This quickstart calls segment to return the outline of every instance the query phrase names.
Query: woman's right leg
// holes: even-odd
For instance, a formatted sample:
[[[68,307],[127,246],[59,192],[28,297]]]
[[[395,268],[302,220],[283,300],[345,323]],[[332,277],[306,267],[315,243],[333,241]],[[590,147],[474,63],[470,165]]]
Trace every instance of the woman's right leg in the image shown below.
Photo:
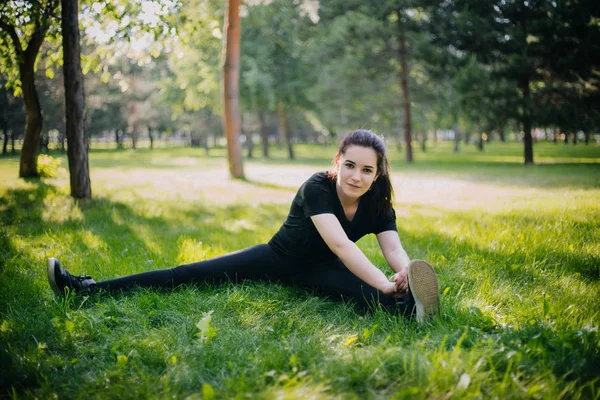
[[[138,286],[145,287],[174,287],[182,284],[197,283],[217,283],[225,281],[231,281],[235,282],[246,279],[256,279],[275,280],[286,273],[286,262],[279,256],[266,244],[262,244],[214,258],[173,268],[145,272],[96,283],[94,288],[109,291],[118,291]]]
[[[409,316],[414,305],[412,298],[408,295],[401,299],[396,299],[372,287],[353,274],[343,263],[339,258],[333,261],[320,263],[310,267],[305,268],[303,272],[292,277],[293,283],[299,284],[310,289],[316,290],[317,294],[327,296],[333,298],[346,298],[354,301],[360,310],[366,311],[374,309],[380,306],[391,311],[400,313]]]

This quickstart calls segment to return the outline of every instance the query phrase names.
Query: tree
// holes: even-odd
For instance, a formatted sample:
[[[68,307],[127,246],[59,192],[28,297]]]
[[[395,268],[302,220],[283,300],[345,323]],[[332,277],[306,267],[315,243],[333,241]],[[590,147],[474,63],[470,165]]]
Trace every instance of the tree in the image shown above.
[[[415,81],[411,79],[411,65],[414,61],[412,43],[419,33],[423,17],[421,1],[406,0],[362,1],[355,0],[349,1],[328,1],[326,7],[322,2],[318,12],[322,20],[333,28],[339,25],[335,20],[340,20],[346,31],[345,38],[347,46],[342,52],[351,51],[354,57],[358,56],[359,68],[371,79],[379,81],[393,75],[398,88],[397,93],[398,99],[394,99],[391,103],[400,110],[403,126],[399,139],[405,143],[405,158],[408,163],[413,161],[412,142],[413,116],[411,94],[419,90],[411,91],[410,86]],[[366,39],[368,44],[360,43]]]
[[[60,52],[56,51],[60,42],[60,32],[57,13],[60,0],[6,0],[0,3],[0,71],[6,75],[9,86],[15,89],[15,96],[23,95],[27,116],[19,175],[23,177],[37,177],[37,158],[40,148],[40,137],[42,129],[42,114],[34,77],[34,73],[40,50],[45,39],[49,39],[54,46],[49,48],[45,56],[48,61],[45,72],[50,77],[54,75],[54,69],[61,61]],[[148,0],[144,2],[97,2],[87,1],[82,4],[88,7],[85,12],[92,16],[91,20],[98,22],[93,28],[111,25],[110,41],[119,40],[127,41],[136,36],[153,33],[156,40],[172,34],[169,27],[165,28],[164,21],[176,6],[171,2],[164,3],[158,0]],[[145,3],[154,1],[156,14],[161,19],[161,23],[147,23],[141,16]],[[105,52],[97,52],[93,58],[99,59],[101,55],[106,56]]]
[[[63,73],[56,74],[52,79],[45,74],[47,61],[43,57],[37,67],[36,80],[36,85],[39,96],[41,108],[43,111],[44,122],[41,137],[41,151],[44,146],[49,146],[51,139],[54,139],[54,134],[57,133],[57,139],[59,143],[59,148],[62,152],[66,152],[66,124],[65,119],[66,115]],[[44,54],[49,44],[46,42],[41,51]]]
[[[236,178],[244,178],[242,159],[242,152],[240,138],[240,128],[241,124],[239,106],[239,79],[240,57],[240,31],[239,0],[229,0],[227,12],[224,25],[225,37],[224,49],[225,57],[223,69],[223,86],[224,130],[227,141],[229,168],[231,175]]]
[[[123,148],[123,136],[127,126],[126,95],[119,86],[120,80],[112,78],[105,81],[101,78],[100,74],[92,73],[86,75],[85,83],[87,96],[86,97],[86,118],[88,123],[88,127],[87,131],[90,137],[99,136],[105,136],[110,133],[114,135],[117,148]],[[116,72],[110,65],[106,64],[104,68],[109,76],[114,76]]]
[[[38,95],[35,83],[35,67],[39,52],[47,34],[54,34],[56,29],[57,9],[60,0],[24,1],[9,0],[0,6],[0,41],[1,55],[0,59],[8,74],[9,81],[23,96],[27,115],[23,145],[21,153],[19,175],[21,177],[39,177],[37,170],[37,158],[40,148],[40,139],[43,119]],[[20,80],[20,86],[16,82]]]
[[[172,50],[168,57],[169,73],[161,81],[158,86],[161,91],[161,103],[171,105],[173,124],[194,136],[194,141],[199,145],[201,140],[206,144],[210,135],[215,139],[224,134],[223,119],[224,94],[223,89],[223,65],[219,62],[225,54],[223,32],[227,9],[227,4],[217,0],[189,0],[183,4],[176,14],[172,15],[172,24],[177,30],[178,36],[173,38]]]
[[[6,88],[6,81],[0,78],[0,130],[2,133],[4,138],[2,148],[2,154],[7,156],[8,152],[7,148],[10,137],[12,150],[11,153],[15,154],[15,147],[14,142],[16,136],[22,134],[25,125],[26,115],[22,100],[14,97],[9,89]]]
[[[396,39],[398,43],[398,58],[400,65],[400,84],[402,92],[402,106],[404,114],[404,137],[406,145],[405,158],[407,162],[413,162],[412,145],[412,136],[411,113],[409,94],[408,81],[409,73],[408,60],[407,29],[407,25],[411,21],[405,14],[406,11],[399,3],[393,11],[396,18],[397,35]]]
[[[61,0],[61,20],[64,64],[63,62],[65,94],[67,148],[70,176],[71,196],[78,199],[91,199],[91,185],[89,176],[88,155],[88,140],[85,129],[85,105],[84,82],[80,57],[80,42],[78,10],[78,0]]]
[[[242,40],[242,47],[241,96],[242,104],[246,110],[257,114],[263,143],[263,154],[268,155],[268,142],[265,113],[272,113],[276,115],[280,142],[285,142],[289,158],[294,158],[293,143],[293,134],[297,127],[293,125],[295,116],[313,108],[307,97],[308,90],[314,83],[314,66],[309,67],[306,57],[307,44],[314,25],[302,10],[298,1],[282,0],[274,3],[253,5],[247,9],[247,14],[244,18],[244,34]]]
[[[245,28],[241,43],[241,50],[244,55],[241,60],[240,85],[240,103],[244,109],[257,114],[260,134],[262,143],[262,151],[264,158],[269,157],[269,139],[266,114],[274,111],[276,102],[275,78],[271,73],[271,65],[274,61],[271,54],[273,31],[271,6],[262,4],[248,8],[248,14],[244,19]]]
[[[541,108],[536,93],[548,85],[562,87],[555,82],[566,82],[591,81],[599,63],[600,48],[597,40],[591,39],[600,36],[599,11],[598,3],[590,0],[570,0],[558,2],[538,0],[528,1],[507,0],[497,1],[456,0],[452,2],[437,1],[431,11],[432,21],[430,25],[434,42],[445,45],[453,54],[460,55],[465,53],[475,55],[479,62],[490,67],[493,78],[500,78],[512,83],[519,91],[518,104],[514,109],[524,133],[524,163],[530,164],[534,163],[532,129]]]

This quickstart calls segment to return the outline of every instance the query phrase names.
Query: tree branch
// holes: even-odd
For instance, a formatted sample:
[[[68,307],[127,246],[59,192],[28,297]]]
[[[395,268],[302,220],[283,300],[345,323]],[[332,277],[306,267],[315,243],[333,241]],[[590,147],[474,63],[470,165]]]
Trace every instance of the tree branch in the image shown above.
[[[42,10],[40,18],[36,19],[36,27],[29,41],[27,48],[25,52],[28,57],[36,57],[48,31],[51,24],[50,21],[52,19],[54,12],[57,7],[59,2],[58,0],[49,1],[44,9]]]
[[[17,33],[14,26],[6,21],[0,16],[0,29],[4,30],[11,38],[15,47],[17,54],[18,57],[21,57],[23,53],[22,47]]]

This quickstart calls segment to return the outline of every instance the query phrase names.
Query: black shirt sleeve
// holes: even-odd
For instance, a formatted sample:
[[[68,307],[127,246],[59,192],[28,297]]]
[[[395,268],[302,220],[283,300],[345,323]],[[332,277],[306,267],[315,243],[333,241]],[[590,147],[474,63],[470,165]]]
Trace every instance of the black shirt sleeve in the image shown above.
[[[309,218],[315,215],[330,213],[334,214],[334,198],[332,194],[333,189],[328,177],[324,176],[310,178],[301,188],[298,193],[298,204],[301,208],[305,217]]]

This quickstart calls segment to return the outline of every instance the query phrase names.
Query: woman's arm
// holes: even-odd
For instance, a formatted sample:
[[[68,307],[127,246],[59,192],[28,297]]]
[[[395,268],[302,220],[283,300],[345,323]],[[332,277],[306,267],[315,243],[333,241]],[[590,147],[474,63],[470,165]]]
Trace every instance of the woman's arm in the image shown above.
[[[408,288],[408,267],[410,263],[410,260],[400,241],[397,231],[385,231],[376,235],[382,252],[388,264],[396,273],[393,278],[401,292],[406,292]]]
[[[331,214],[321,214],[310,217],[319,233],[333,253],[337,255],[348,269],[359,278],[371,286],[381,291],[386,294],[391,295],[397,292],[397,285],[387,279],[384,273],[372,264],[356,244],[349,239],[335,215]]]

